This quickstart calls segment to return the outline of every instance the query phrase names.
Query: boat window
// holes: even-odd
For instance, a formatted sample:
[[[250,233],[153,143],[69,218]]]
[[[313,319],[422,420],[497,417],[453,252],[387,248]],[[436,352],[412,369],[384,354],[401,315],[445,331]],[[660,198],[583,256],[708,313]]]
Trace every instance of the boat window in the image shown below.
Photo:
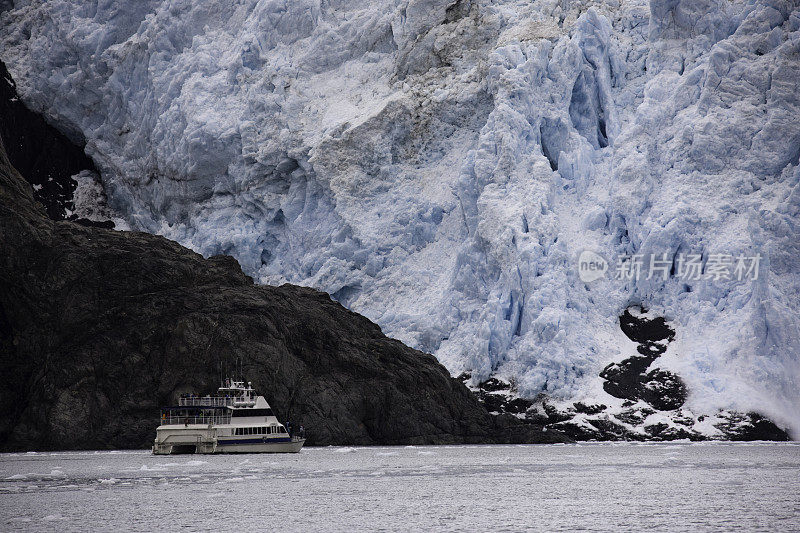
[[[240,408],[232,410],[232,417],[244,417],[267,416],[274,416],[271,408]]]
[[[264,434],[268,433],[267,432],[267,428],[266,427],[262,427],[261,429],[261,433]]]

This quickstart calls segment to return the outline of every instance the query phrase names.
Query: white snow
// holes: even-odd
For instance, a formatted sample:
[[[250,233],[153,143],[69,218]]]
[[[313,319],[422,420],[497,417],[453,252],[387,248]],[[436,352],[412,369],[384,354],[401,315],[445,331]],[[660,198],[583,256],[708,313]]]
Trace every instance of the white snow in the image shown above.
[[[127,222],[107,206],[107,198],[100,177],[93,171],[85,170],[71,177],[78,183],[73,195],[74,210],[66,209],[67,217],[74,214],[79,218],[83,218],[93,221],[113,221],[117,230],[131,230]]]
[[[619,356],[617,315],[631,304],[641,304],[676,327],[676,339],[664,361],[688,383],[692,413],[713,413],[719,408],[757,410],[800,433],[800,240],[800,120],[800,11],[793,3],[777,1],[614,0],[565,2],[554,0],[377,0],[369,3],[259,0],[238,1],[156,0],[123,3],[22,0],[0,15],[0,59],[6,62],[24,101],[76,139],[84,139],[100,171],[109,203],[133,228],[162,234],[207,255],[230,253],[261,283],[294,282],[325,290],[348,307],[378,322],[386,333],[438,357],[451,371],[516,378],[525,396],[544,391],[558,398],[583,398],[598,391],[598,371]],[[577,276],[576,257],[587,248],[609,260],[634,253],[763,254],[763,275],[756,282],[602,279],[585,285]]]

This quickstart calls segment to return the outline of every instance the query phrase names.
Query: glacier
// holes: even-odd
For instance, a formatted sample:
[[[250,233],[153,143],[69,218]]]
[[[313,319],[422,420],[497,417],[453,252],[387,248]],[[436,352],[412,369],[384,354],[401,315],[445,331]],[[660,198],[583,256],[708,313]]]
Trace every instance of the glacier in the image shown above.
[[[99,170],[108,204],[132,229],[164,235],[205,255],[230,254],[260,283],[312,285],[379,324],[387,334],[434,355],[455,375],[468,371],[477,381],[494,375],[518,384],[521,395],[610,402],[598,379],[599,370],[631,348],[616,320],[624,308],[642,306],[673,323],[677,334],[661,361],[687,382],[690,409],[701,414],[723,408],[764,413],[800,436],[800,6],[792,1],[718,0],[376,0],[366,3],[306,0],[150,0],[124,3],[17,0],[0,4],[0,53],[24,102],[85,148]],[[684,280],[679,277],[621,280],[609,275],[587,284],[578,275],[577,258],[588,249],[610,261],[629,255],[740,254],[764,257],[756,280]]]

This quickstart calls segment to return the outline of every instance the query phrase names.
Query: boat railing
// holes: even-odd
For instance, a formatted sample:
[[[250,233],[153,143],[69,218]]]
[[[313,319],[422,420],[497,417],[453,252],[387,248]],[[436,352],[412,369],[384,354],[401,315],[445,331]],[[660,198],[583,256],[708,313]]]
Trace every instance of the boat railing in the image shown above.
[[[239,400],[238,398],[230,396],[185,396],[179,398],[179,402],[178,405],[182,407],[197,406],[205,406],[216,407],[233,405],[235,401]]]
[[[173,416],[167,415],[162,415],[161,420],[161,425],[177,425],[200,424],[204,425],[213,424],[229,424],[231,420],[230,415],[201,415],[183,416],[177,415]]]

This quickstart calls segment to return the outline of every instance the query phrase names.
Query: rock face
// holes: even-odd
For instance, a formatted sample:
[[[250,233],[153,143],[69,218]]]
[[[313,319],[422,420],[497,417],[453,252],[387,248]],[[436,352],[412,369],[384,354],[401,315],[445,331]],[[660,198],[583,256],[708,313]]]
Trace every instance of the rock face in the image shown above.
[[[172,403],[183,392],[211,392],[217,385],[221,369],[241,366],[242,371],[268,399],[281,419],[305,424],[310,444],[354,444],[495,442],[537,442],[565,440],[562,434],[540,430],[506,417],[490,416],[463,385],[452,378],[434,358],[384,336],[378,326],[312,289],[286,285],[279,287],[255,286],[232,257],[218,256],[207,259],[162,237],[142,233],[114,231],[48,219],[27,184],[13,168],[0,147],[0,342],[0,407],[4,414],[0,422],[0,450],[144,447],[153,441],[159,406]]]
[[[4,63],[0,62],[0,138],[11,141],[6,143],[6,152],[12,166],[17,169],[33,187],[34,197],[44,205],[48,216],[54,220],[64,220],[74,208],[73,196],[77,183],[73,176],[83,171],[95,171],[94,164],[81,147],[75,145],[60,132],[45,122],[41,115],[30,111],[17,95],[15,84]]]
[[[651,319],[634,317],[627,308],[620,318],[620,327],[629,339],[637,343],[637,354],[619,363],[610,363],[599,375],[604,380],[603,387],[606,392],[615,397],[635,402],[641,400],[649,404],[658,410],[671,410],[680,408],[685,403],[687,394],[683,381],[674,373],[657,368],[647,371],[651,366],[667,349],[667,344],[674,339],[674,331],[667,326],[663,317]]]

